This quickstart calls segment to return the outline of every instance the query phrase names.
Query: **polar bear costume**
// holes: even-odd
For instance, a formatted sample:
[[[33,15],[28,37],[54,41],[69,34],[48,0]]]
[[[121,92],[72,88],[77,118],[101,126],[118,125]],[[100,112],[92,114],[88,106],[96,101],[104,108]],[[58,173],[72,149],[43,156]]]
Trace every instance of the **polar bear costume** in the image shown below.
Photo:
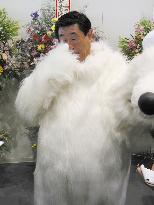
[[[38,142],[37,159],[35,174],[35,205],[124,205],[129,175],[131,153],[131,149],[141,145],[145,140],[145,133],[148,134],[146,141],[150,140],[151,119],[146,121],[140,114],[137,104],[137,99],[144,89],[140,89],[139,82],[134,89],[134,84],[145,74],[132,70],[136,63],[129,67],[126,63],[124,58],[117,52],[113,51],[101,42],[93,42],[91,49],[91,53],[84,62],[78,62],[77,57],[71,53],[66,45],[60,45],[49,53],[38,65],[31,75],[24,80],[20,88],[16,101],[16,106],[19,113],[27,122],[40,125]],[[147,83],[146,89],[151,89],[152,84]]]

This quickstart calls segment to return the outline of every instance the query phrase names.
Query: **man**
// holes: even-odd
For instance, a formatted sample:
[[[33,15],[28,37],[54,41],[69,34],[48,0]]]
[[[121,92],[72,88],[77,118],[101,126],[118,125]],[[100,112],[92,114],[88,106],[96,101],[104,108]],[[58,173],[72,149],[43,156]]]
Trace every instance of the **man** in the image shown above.
[[[38,142],[37,159],[35,174],[35,203],[38,205],[124,205],[129,174],[130,156],[130,145],[125,133],[127,118],[132,108],[129,106],[130,102],[130,83],[126,84],[127,74],[127,66],[122,56],[117,52],[112,51],[108,46],[101,42],[92,42],[93,34],[90,21],[85,15],[76,11],[73,11],[60,17],[56,25],[56,35],[59,39],[60,45],[46,56],[43,61],[39,63],[33,73],[23,81],[16,100],[16,107],[20,114],[27,122],[40,125]]]

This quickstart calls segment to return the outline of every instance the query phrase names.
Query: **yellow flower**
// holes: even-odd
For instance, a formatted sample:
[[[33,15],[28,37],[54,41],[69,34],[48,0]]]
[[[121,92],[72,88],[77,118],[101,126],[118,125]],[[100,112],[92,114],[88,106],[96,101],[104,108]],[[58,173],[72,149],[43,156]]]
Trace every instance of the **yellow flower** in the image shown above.
[[[54,31],[55,31],[55,25],[53,25],[52,27],[51,25],[51,30]]]
[[[51,36],[53,32],[52,31],[48,31],[47,34],[49,37]]]
[[[0,76],[2,74],[4,69],[3,68],[0,64]]]
[[[52,23],[56,23],[58,19],[59,18],[52,18],[51,21]]]
[[[37,47],[38,52],[39,51],[44,50],[45,46],[44,44],[39,44]]]
[[[32,148],[36,148],[37,146],[37,144],[33,144],[32,147]]]

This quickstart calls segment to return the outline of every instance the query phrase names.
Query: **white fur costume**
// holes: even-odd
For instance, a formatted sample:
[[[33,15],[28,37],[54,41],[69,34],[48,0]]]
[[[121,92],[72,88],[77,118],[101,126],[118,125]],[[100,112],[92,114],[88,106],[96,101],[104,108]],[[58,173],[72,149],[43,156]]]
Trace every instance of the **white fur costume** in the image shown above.
[[[129,174],[130,156],[131,148],[133,143],[133,148],[140,143],[140,137],[145,139],[145,133],[149,133],[149,128],[151,125],[151,120],[145,124],[145,120],[141,118],[137,106],[137,97],[135,85],[139,78],[140,73],[136,70],[133,75],[130,71],[136,64],[135,62],[129,69],[122,56],[118,53],[113,51],[102,43],[92,43],[91,55],[87,57],[86,61],[82,63],[78,62],[75,55],[70,54],[66,45],[59,45],[56,49],[51,51],[45,59],[39,64],[31,75],[23,81],[16,100],[16,107],[23,118],[32,123],[40,123],[40,128],[39,133],[37,163],[35,173],[35,201],[37,205],[124,205]],[[131,105],[131,96],[133,103]],[[132,96],[132,92],[136,93]]]

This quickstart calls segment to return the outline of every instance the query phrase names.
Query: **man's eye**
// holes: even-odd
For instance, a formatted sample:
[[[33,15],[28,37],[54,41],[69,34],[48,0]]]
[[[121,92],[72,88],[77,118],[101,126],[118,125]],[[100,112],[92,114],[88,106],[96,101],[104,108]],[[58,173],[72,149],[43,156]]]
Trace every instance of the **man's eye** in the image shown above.
[[[60,42],[67,43],[67,40],[65,39],[60,39]]]

